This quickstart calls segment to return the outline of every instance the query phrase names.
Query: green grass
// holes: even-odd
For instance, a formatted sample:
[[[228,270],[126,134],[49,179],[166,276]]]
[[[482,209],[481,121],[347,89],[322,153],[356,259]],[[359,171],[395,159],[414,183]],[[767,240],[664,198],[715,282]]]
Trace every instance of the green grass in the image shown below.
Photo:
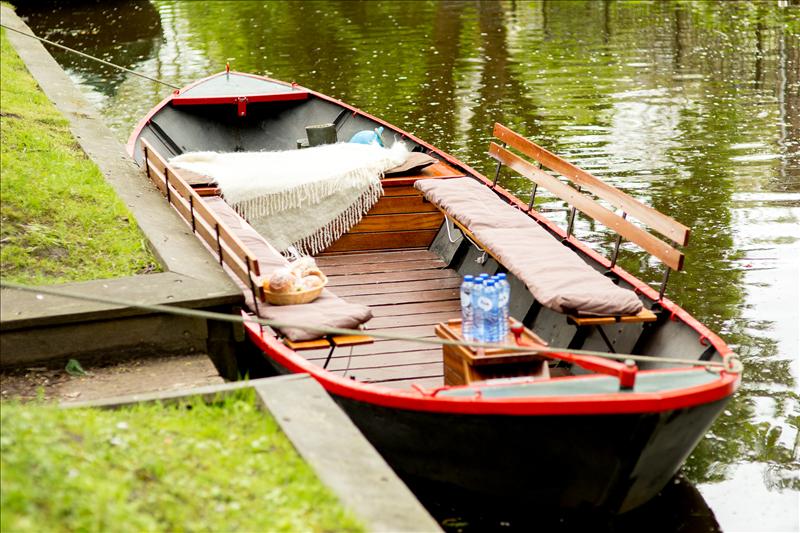
[[[133,218],[94,164],[79,147],[68,128],[68,123],[41,91],[8,41],[3,30],[0,41],[0,273],[4,280],[34,284],[47,284],[126,276],[155,270],[157,262],[147,249],[144,239]]]
[[[213,406],[196,400],[179,407],[143,405],[115,411],[91,409],[64,410],[47,405],[3,403],[0,413],[0,530],[7,532],[114,531],[358,531],[363,530],[313,474],[269,415],[256,409],[252,389]]]

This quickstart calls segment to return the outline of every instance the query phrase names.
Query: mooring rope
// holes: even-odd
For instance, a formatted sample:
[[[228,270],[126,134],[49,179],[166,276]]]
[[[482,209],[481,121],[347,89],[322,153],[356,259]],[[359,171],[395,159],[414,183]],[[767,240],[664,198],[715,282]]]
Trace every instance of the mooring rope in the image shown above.
[[[736,373],[741,372],[741,364],[735,356],[726,356],[722,362],[691,360],[672,357],[664,357],[602,352],[589,350],[547,347],[524,346],[494,343],[461,341],[438,338],[425,338],[403,335],[384,333],[376,331],[340,328],[314,324],[299,324],[253,317],[244,318],[242,316],[156,304],[145,304],[112,298],[89,295],[40,287],[34,287],[0,280],[0,287],[20,291],[35,293],[38,299],[44,299],[44,295],[54,296],[119,306],[130,307],[148,311],[187,317],[215,320],[239,324],[252,323],[273,328],[296,328],[313,331],[328,335],[368,335],[374,338],[389,340],[399,340],[426,344],[460,346],[489,349],[498,349],[530,353],[565,353],[639,362],[665,363],[703,367]]]
[[[127,68],[87,54],[61,44],[14,28],[0,23],[3,28],[40,41],[86,58],[96,61],[100,63],[129,73],[164,85],[176,89],[180,89],[180,87],[156,78],[151,77]]]

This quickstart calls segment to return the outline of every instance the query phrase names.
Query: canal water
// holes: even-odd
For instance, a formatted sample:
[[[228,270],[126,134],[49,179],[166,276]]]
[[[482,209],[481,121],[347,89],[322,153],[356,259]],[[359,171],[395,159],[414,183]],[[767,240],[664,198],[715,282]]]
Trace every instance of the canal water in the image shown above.
[[[727,340],[745,364],[744,382],[740,391],[686,463],[682,472],[651,505],[618,521],[581,523],[566,517],[544,519],[517,511],[463,509],[434,500],[428,504],[448,530],[529,529],[546,524],[548,529],[703,531],[797,531],[800,490],[798,364],[800,329],[800,2],[789,0],[740,3],[560,1],[466,2],[448,1],[341,2],[132,2],[76,3],[20,2],[19,12],[37,34],[178,85],[218,72],[229,62],[233,69],[297,82],[357,106],[431,142],[487,174],[494,169],[485,153],[494,122],[502,122],[693,229],[684,272],[671,277],[666,294]],[[170,91],[165,87],[52,49],[53,54],[101,112],[122,141],[140,117]],[[623,267],[655,285],[661,280],[660,267],[635,249],[623,246]],[[576,232],[606,254],[614,243],[610,233],[581,218]],[[539,207],[561,222],[566,216],[564,206],[544,196]],[[525,195],[526,182],[506,174],[502,185]]]

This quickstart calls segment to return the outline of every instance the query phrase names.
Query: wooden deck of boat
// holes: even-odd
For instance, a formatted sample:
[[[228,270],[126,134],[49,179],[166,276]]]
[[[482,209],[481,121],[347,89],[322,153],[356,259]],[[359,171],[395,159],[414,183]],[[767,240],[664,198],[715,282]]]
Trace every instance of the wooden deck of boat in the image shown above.
[[[374,316],[366,325],[368,331],[434,339],[434,326],[438,323],[458,316],[460,312],[459,295],[460,277],[435,254],[425,249],[409,249],[376,252],[322,255],[316,258],[318,264],[329,278],[328,289],[347,300],[370,306]],[[442,351],[439,346],[404,340],[390,340],[376,339],[373,344],[337,348],[328,367],[331,371],[365,382],[379,383],[385,386],[404,388],[414,383],[427,388],[443,385]],[[328,351],[322,350],[299,352],[310,360],[323,364]]]

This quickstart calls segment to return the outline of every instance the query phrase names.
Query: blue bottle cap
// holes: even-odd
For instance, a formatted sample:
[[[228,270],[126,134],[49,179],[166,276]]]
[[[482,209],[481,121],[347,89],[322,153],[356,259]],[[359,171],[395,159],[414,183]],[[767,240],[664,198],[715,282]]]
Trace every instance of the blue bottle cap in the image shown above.
[[[474,276],[470,275],[465,275],[463,279],[466,282],[471,282],[474,280]]]
[[[497,278],[501,280],[505,280],[507,277],[506,273],[498,273],[496,276]]]
[[[488,287],[494,286],[495,282],[496,281],[491,279],[487,279],[484,281],[484,285]]]
[[[487,279],[489,278],[489,274],[485,273],[481,273],[478,277],[482,279]]]

